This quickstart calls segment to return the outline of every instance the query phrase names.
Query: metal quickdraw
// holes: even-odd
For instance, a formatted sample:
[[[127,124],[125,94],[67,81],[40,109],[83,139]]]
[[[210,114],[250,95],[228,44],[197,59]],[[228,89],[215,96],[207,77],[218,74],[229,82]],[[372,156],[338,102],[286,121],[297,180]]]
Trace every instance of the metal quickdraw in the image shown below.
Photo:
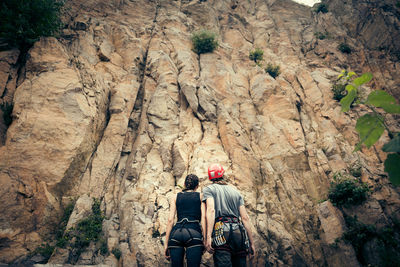
[[[219,221],[215,223],[214,230],[214,235],[213,242],[215,246],[220,246],[226,244],[226,240],[224,236],[224,223],[220,221]]]

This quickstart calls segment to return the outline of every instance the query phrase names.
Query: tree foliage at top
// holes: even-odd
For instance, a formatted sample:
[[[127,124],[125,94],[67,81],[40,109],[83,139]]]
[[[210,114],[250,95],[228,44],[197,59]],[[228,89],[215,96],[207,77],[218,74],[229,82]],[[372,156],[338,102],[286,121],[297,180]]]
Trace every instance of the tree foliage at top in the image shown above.
[[[60,18],[60,14],[63,4],[63,0],[2,0],[0,6],[0,16],[1,20],[0,27],[0,38],[7,42],[9,47],[16,47],[22,50],[26,50],[36,41],[42,36],[54,36],[60,29],[62,25]]]

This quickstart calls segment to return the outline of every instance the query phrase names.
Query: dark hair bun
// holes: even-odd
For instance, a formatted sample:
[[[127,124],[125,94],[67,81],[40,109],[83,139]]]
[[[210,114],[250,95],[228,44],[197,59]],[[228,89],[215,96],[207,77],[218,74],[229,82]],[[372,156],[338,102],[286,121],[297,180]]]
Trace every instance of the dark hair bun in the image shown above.
[[[185,183],[185,190],[193,190],[197,187],[199,183],[199,179],[196,175],[192,174],[190,174],[186,176]]]

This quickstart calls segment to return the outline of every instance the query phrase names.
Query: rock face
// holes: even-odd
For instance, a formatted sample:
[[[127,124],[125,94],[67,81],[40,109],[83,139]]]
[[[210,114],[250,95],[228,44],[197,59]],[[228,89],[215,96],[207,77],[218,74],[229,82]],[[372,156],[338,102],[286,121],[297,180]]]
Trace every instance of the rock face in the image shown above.
[[[0,154],[0,262],[20,262],[40,244],[53,238],[51,234],[61,219],[63,210],[72,199],[78,199],[67,228],[71,227],[90,213],[92,198],[100,199],[104,213],[103,232],[109,251],[117,247],[121,253],[119,261],[110,253],[102,257],[92,245],[78,258],[77,265],[95,264],[109,266],[168,266],[163,254],[163,244],[169,206],[168,198],[179,191],[187,174],[194,173],[201,177],[201,187],[207,185],[207,166],[217,161],[226,168],[229,181],[241,191],[255,229],[257,254],[253,262],[255,266],[359,266],[352,246],[341,241],[335,249],[331,246],[346,228],[342,213],[357,216],[362,222],[383,225],[400,218],[400,192],[390,184],[383,171],[381,141],[372,149],[353,153],[354,146],[358,141],[354,128],[356,118],[367,109],[361,106],[345,114],[340,112],[340,105],[332,98],[331,85],[343,67],[360,72],[370,71],[375,74],[371,88],[399,92],[400,65],[381,51],[369,51],[370,46],[348,34],[349,28],[345,20],[331,12],[315,14],[311,9],[288,0],[143,1],[70,0],[68,15],[65,19],[68,26],[60,38],[41,38],[29,52],[25,66],[17,66],[18,50],[0,53],[0,89],[3,101],[14,102],[13,121],[8,129],[1,123],[5,138]],[[339,211],[328,202],[317,204],[326,197],[334,172],[349,171],[356,164],[362,165],[362,180],[370,185],[371,192],[368,202],[358,207]],[[190,38],[192,31],[207,27],[217,33],[220,45],[216,51],[198,56],[192,50]],[[249,59],[249,51],[260,47],[264,52],[264,62],[281,66],[281,74],[275,79]],[[49,262],[60,266],[71,262],[67,249],[56,249]],[[342,54],[336,47],[344,39],[355,48],[351,55]],[[320,40],[313,35],[317,31],[333,33],[332,38]],[[392,131],[399,131],[400,126],[395,118],[387,117]],[[207,266],[213,264],[208,254],[202,259]]]

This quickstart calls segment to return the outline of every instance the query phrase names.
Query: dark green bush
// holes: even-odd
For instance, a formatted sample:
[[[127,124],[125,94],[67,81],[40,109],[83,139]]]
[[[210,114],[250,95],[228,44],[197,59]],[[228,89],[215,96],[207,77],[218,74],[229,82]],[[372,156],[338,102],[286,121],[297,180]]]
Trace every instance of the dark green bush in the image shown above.
[[[400,2],[399,0],[396,4],[396,7],[400,8]]]
[[[263,50],[259,48],[256,48],[256,49],[250,52],[249,55],[249,59],[254,61],[258,66],[260,63],[263,59]]]
[[[277,78],[275,77],[279,76],[280,72],[280,67],[279,65],[275,65],[268,63],[265,69],[265,71],[268,73],[274,78]]]
[[[4,122],[7,127],[11,125],[12,121],[12,116],[13,106],[12,102],[10,105],[8,102],[3,102],[5,103],[0,104],[0,109],[2,110],[3,114],[3,118]]]
[[[374,225],[369,225],[358,221],[357,217],[345,216],[345,220],[347,228],[342,237],[343,240],[349,243],[353,246],[359,261],[366,266],[370,266],[369,262],[366,261],[365,254],[369,252],[364,250],[364,245],[371,240],[375,240],[377,243],[377,253],[379,256],[379,266],[388,267],[400,266],[400,245],[399,241],[400,237],[400,233],[395,224],[391,225],[387,225],[379,230],[378,231]]]
[[[202,30],[197,32],[194,32],[191,38],[193,45],[193,51],[199,54],[212,52],[218,47],[218,43],[217,39],[216,34],[210,31],[206,30]]]
[[[345,219],[347,227],[347,231],[344,233],[342,238],[347,242],[352,244],[356,253],[358,259],[362,261],[362,255],[361,255],[364,244],[370,240],[372,240],[377,235],[375,226],[371,225],[367,225],[362,223],[357,220],[357,217],[345,216]]]
[[[0,7],[0,17],[2,21],[0,24],[0,38],[3,38],[7,42],[10,47],[17,47],[22,50],[26,50],[36,41],[42,36],[55,36],[63,25],[60,19],[60,12],[63,5],[63,0],[3,0]]]
[[[43,256],[45,258],[45,262],[47,262],[51,256],[55,248],[55,247],[50,245],[47,243],[45,244],[40,246],[36,248],[35,253],[35,254],[39,254]]]
[[[322,12],[322,13],[326,13],[328,12],[328,8],[326,4],[324,3],[321,3],[317,4],[315,9],[313,10],[317,13]]]
[[[345,43],[340,43],[342,44],[339,44],[337,48],[339,48],[337,49],[343,53],[349,54],[353,51],[352,50],[349,45]]]
[[[344,97],[347,95],[347,91],[345,90],[346,84],[336,83],[334,84],[333,84],[331,89],[333,93],[333,99],[339,101]]]
[[[327,33],[317,32],[315,32],[314,35],[317,39],[322,40],[326,39],[327,37]]]
[[[120,249],[118,248],[113,248],[112,252],[117,259],[119,260],[122,254]]]
[[[343,176],[339,174],[334,176],[335,181],[330,185],[328,197],[332,203],[336,206],[341,206],[354,205],[359,204],[366,200],[369,190],[368,186],[364,183],[362,183],[356,179]]]
[[[354,166],[353,166],[350,168],[349,169],[350,174],[354,177],[358,178],[361,177],[362,173],[361,168],[362,170],[361,166],[356,165]]]
[[[105,239],[101,239],[100,246],[100,251],[101,255],[105,255],[108,254],[109,250],[108,252],[108,248],[107,241]]]

